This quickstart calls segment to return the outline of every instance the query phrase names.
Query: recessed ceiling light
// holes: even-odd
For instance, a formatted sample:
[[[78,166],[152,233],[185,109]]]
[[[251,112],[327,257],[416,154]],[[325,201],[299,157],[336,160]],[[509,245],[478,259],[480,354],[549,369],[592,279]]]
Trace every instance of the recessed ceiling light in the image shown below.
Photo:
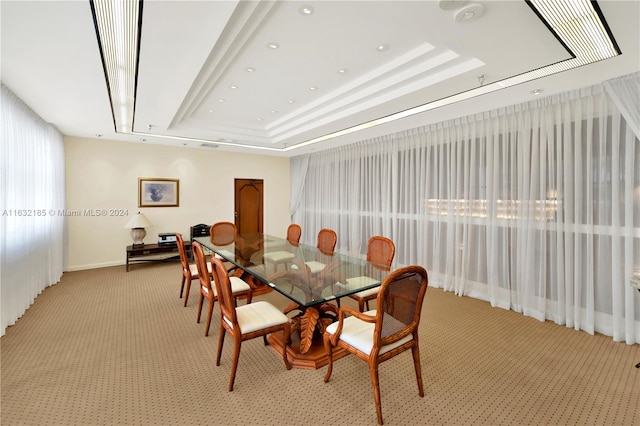
[[[258,118],[257,121],[262,122],[263,120],[263,118]]]
[[[314,91],[318,89],[316,88],[318,87],[313,86],[309,87],[309,89],[310,91]]]
[[[225,100],[221,98],[220,99],[219,97],[218,102],[222,103],[226,101]]]
[[[312,15],[314,12],[314,8],[310,5],[302,5],[298,10],[301,15],[306,15],[304,16]]]
[[[381,51],[385,51],[389,49],[389,46],[385,44],[381,44],[376,47],[376,50]]]
[[[296,103],[295,102],[295,100],[291,99],[290,98],[287,102],[290,104]]]
[[[279,44],[275,42],[270,42],[266,45],[271,49],[275,49],[279,48]]]
[[[213,113],[214,111],[214,109],[209,109],[208,112]]]
[[[230,87],[229,85],[230,89],[236,89],[239,87],[235,85],[231,85]]]
[[[250,72],[250,73],[255,71],[255,68],[249,67],[248,67],[244,69],[248,72]]]
[[[344,68],[341,69],[340,70],[339,68],[338,73],[342,74],[346,74],[348,71],[348,69]]]
[[[271,110],[272,115],[273,114],[275,114],[279,111],[275,110]]]
[[[531,90],[531,94],[536,95],[536,96],[542,93],[543,90],[541,89],[536,89],[532,91]]]

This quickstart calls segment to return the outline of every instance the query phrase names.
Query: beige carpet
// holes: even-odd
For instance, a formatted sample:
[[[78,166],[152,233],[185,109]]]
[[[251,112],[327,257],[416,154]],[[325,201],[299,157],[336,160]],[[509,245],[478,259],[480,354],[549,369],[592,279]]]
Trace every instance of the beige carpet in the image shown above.
[[[337,360],[330,383],[323,383],[324,370],[287,370],[274,351],[257,338],[243,344],[234,392],[227,392],[232,345],[228,336],[220,368],[215,366],[219,311],[216,307],[210,337],[204,337],[204,323],[196,324],[197,292],[193,291],[186,309],[179,298],[180,263],[134,265],[128,273],[121,267],[66,273],[60,283],[45,290],[21,319],[1,338],[1,420],[3,425],[99,425],[176,425],[209,424],[267,425],[376,424],[376,418],[367,364],[352,356]],[[419,398],[409,352],[381,365],[380,372],[383,415],[386,425],[640,425],[640,370],[633,366],[640,361],[640,347],[613,342],[608,336],[590,335],[550,323],[542,323],[513,312],[492,308],[487,303],[430,288],[427,293],[420,331],[425,397]],[[261,297],[283,308],[289,301],[275,292]]]

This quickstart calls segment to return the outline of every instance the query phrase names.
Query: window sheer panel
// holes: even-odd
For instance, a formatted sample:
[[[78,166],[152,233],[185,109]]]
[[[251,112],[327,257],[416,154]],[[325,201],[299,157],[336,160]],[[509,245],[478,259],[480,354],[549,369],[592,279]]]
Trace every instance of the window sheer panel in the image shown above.
[[[604,89],[611,98],[629,126],[630,130],[636,138],[640,139],[640,92],[638,88],[640,85],[640,72],[603,82]]]
[[[378,233],[395,240],[397,264],[421,264],[429,270],[432,285],[460,294],[487,300],[494,306],[511,309],[541,320],[548,319],[588,333],[600,332],[631,344],[640,341],[640,300],[628,283],[634,268],[640,268],[640,161],[638,137],[602,84],[488,112],[394,134],[310,156],[308,173],[318,173],[316,180],[307,179],[303,189],[304,213],[298,221],[316,229],[335,226],[341,250],[363,254],[369,237]],[[624,90],[640,90],[640,80],[636,76],[624,79]],[[324,177],[328,169],[340,179]],[[607,86],[619,87],[614,81]]]
[[[308,167],[309,155],[303,155],[291,159],[290,163],[291,175],[297,177],[291,181],[290,185],[291,189],[291,204],[290,208],[291,222],[296,224],[297,216],[296,214],[300,206]]]
[[[65,190],[63,137],[59,132],[41,119],[7,88],[2,85],[2,241],[1,250],[2,264],[0,289],[2,333],[20,317],[44,288],[59,281],[63,271],[65,261],[63,244],[64,216],[59,212],[64,208]]]

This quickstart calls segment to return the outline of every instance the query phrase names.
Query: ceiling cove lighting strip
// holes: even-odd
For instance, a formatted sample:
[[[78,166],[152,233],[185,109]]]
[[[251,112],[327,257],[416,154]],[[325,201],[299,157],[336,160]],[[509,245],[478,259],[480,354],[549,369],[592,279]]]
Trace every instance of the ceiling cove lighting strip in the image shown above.
[[[617,56],[621,53],[596,2],[585,0],[526,0],[527,3],[572,55],[570,59],[550,65],[396,113],[280,149],[253,145],[234,144],[211,140],[134,132],[135,102],[143,0],[90,0],[109,93],[116,132],[175,140],[205,142],[247,148],[284,152],[289,151],[431,110],[495,91]]]
[[[279,152],[283,152],[283,149],[266,146],[250,145],[246,145],[238,143],[231,143],[213,139],[205,139],[188,137],[168,135],[131,131],[127,134],[129,134],[146,138],[155,138],[172,140],[176,140],[184,142],[193,142],[203,144],[209,144],[217,146],[219,145],[240,148],[250,148],[256,150]]]
[[[132,0],[90,0],[90,3],[108,89],[116,132],[128,133],[133,130],[139,51],[140,33],[142,14],[142,1]]]

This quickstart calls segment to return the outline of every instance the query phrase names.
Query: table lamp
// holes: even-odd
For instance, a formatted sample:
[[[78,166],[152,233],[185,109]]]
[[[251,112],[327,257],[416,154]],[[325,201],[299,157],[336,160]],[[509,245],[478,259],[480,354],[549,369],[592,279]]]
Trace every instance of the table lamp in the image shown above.
[[[125,228],[131,228],[131,236],[133,240],[133,246],[140,246],[145,245],[143,241],[146,235],[146,230],[144,228],[154,226],[150,221],[145,215],[139,212],[132,216],[129,220],[125,226]]]

